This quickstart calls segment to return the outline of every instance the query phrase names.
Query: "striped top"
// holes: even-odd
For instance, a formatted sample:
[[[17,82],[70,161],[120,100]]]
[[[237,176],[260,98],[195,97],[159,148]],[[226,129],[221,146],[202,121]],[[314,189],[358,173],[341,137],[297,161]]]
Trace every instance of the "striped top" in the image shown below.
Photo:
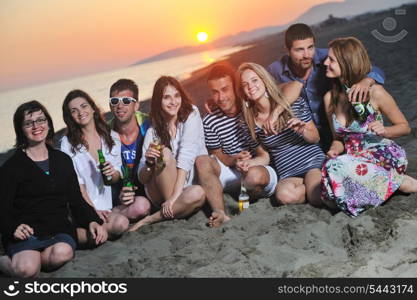
[[[249,131],[242,118],[242,114],[240,113],[234,117],[230,117],[223,113],[220,109],[216,109],[213,113],[206,116],[203,120],[206,146],[208,150],[212,150],[221,148],[223,152],[228,155],[235,155],[244,150],[249,150],[253,153],[254,149],[259,146],[259,143],[251,138]]]
[[[271,165],[277,173],[280,180],[286,178],[301,175],[314,168],[321,168],[325,156],[318,144],[311,144],[305,141],[303,136],[288,128],[275,135],[266,135],[260,127],[256,126],[255,131],[258,139],[269,153],[271,158]],[[293,103],[291,108],[295,116],[301,120],[307,122],[312,120],[310,109],[304,99],[300,98]]]

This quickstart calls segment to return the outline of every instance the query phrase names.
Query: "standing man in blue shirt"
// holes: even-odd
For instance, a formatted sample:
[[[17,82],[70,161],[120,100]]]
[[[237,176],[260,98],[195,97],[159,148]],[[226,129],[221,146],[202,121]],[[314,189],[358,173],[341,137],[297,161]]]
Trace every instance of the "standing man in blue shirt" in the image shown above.
[[[299,96],[306,100],[309,105],[313,119],[320,133],[321,142],[321,147],[326,151],[330,145],[332,138],[331,132],[325,112],[323,104],[323,96],[330,88],[330,80],[326,76],[326,67],[323,62],[327,57],[329,49],[315,48],[315,37],[310,27],[306,24],[298,23],[290,26],[285,33],[285,44],[289,54],[283,56],[281,59],[274,62],[267,69],[276,80],[278,84],[296,81],[300,82],[301,91]],[[374,83],[384,84],[384,76],[383,71],[374,66],[367,78],[352,86],[348,95],[350,101],[357,101],[362,102],[366,100],[369,89]],[[276,115],[271,117],[269,122],[265,129],[267,132],[276,134],[273,121],[277,119]],[[279,109],[273,113],[280,114]]]

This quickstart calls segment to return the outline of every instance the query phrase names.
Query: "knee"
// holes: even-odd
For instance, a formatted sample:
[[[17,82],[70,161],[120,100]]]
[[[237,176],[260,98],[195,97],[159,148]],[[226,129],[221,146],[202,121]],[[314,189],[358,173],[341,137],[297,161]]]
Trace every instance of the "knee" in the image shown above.
[[[15,276],[21,278],[28,278],[35,277],[39,274],[40,268],[40,261],[38,262],[39,261],[23,260],[25,261],[20,261],[16,263],[12,263],[12,268],[14,275]]]
[[[112,229],[112,233],[117,234],[117,235],[121,234],[127,230],[129,226],[129,221],[126,217],[122,215],[119,215],[114,219]]]
[[[255,167],[251,167],[246,175],[244,179],[244,183],[245,187],[249,190],[252,190],[261,185],[266,185],[265,182],[266,180],[265,175],[259,168]]]
[[[164,147],[162,151],[163,151],[163,158],[166,165],[174,164],[175,166],[176,162],[176,161],[171,151],[168,147]]]
[[[73,258],[73,250],[71,246],[65,243],[59,243],[54,246],[53,246],[51,254],[51,262],[55,264],[62,264],[67,262]]]
[[[132,204],[130,209],[132,209],[132,215],[134,215],[133,219],[139,218],[147,215],[150,213],[151,205],[149,201],[146,198],[142,197],[137,197],[134,203]]]
[[[187,205],[193,206],[195,207],[199,207],[203,205],[205,197],[205,193],[204,189],[200,186],[199,185],[195,185],[191,187],[188,194],[186,198]]]
[[[278,204],[283,205],[293,204],[301,202],[298,196],[295,192],[296,191],[285,188],[280,188],[282,189],[278,189],[275,194],[275,198]]]

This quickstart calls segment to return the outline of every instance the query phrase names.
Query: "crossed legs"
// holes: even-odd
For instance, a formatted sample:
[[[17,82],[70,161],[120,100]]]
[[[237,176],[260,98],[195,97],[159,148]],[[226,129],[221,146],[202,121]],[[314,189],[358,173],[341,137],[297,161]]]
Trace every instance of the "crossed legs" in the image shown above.
[[[176,161],[171,152],[168,148],[164,148],[164,160],[166,165],[162,172],[155,174],[154,175],[146,186],[150,197],[155,206],[160,207],[162,203],[168,199],[173,193],[177,175]],[[175,218],[183,218],[188,216],[199,209],[204,204],[205,193],[202,187],[198,185],[192,185],[183,189],[183,191],[173,204],[172,211]],[[130,229],[131,232],[140,228],[140,227],[162,221],[166,219],[162,213],[162,209],[161,209],[151,215],[147,216],[133,225]]]
[[[222,171],[222,167],[216,158],[205,155],[197,157],[196,162],[196,166],[200,183],[206,193],[206,198],[208,203],[212,209],[212,214],[209,219],[208,225],[211,227],[219,227],[224,222],[230,220],[225,211],[223,196],[223,187],[220,178]],[[248,172],[244,176],[244,184],[247,189],[248,193],[253,200],[264,196],[265,187],[269,184],[270,180],[269,174],[266,168],[261,166],[250,167]]]
[[[212,213],[209,219],[208,225],[211,227],[219,227],[222,223],[230,220],[230,217],[226,215],[223,196],[223,188],[221,182],[219,178],[220,177],[221,169],[220,165],[216,159],[207,155],[203,155],[196,158],[196,167],[200,184],[204,190],[206,194],[206,199],[212,210]]]

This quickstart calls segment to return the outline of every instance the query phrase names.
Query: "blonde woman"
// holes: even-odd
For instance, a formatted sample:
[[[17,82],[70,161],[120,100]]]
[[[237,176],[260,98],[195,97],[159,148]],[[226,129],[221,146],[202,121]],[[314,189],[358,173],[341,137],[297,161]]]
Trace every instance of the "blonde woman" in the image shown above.
[[[238,77],[240,81],[238,92],[243,100],[242,108],[245,120],[253,138],[261,142],[270,155],[271,163],[277,174],[279,179],[276,189],[275,198],[279,204],[299,204],[307,202],[317,206],[321,205],[320,194],[321,168],[324,158],[324,154],[318,145],[319,139],[319,133],[313,122],[308,104],[300,97],[290,105],[269,73],[260,65],[253,63],[243,63],[238,70]],[[278,117],[277,134],[267,135],[262,128],[277,106],[284,108],[284,112]]]

